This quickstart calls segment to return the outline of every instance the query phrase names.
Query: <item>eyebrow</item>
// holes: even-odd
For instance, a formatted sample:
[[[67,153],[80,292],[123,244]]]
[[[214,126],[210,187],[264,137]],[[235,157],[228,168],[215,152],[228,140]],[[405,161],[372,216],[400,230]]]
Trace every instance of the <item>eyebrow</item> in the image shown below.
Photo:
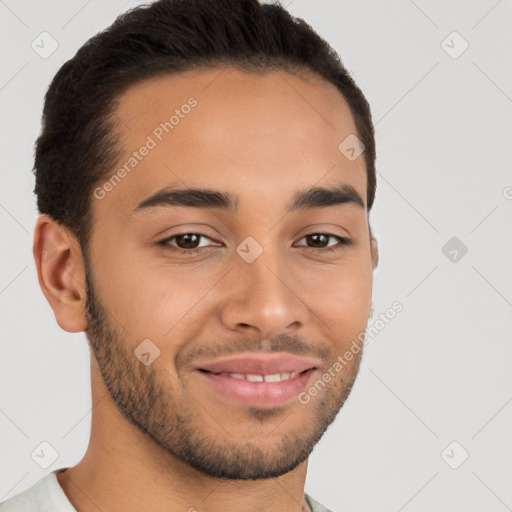
[[[168,207],[179,206],[199,208],[216,208],[228,211],[235,212],[238,206],[238,198],[231,193],[201,188],[187,188],[177,189],[170,186],[159,190],[141,202],[135,209],[135,213],[162,206]],[[365,205],[359,194],[351,185],[341,184],[333,188],[314,187],[296,192],[293,202],[286,207],[288,213],[298,210],[321,208],[343,204],[354,204],[364,209]]]

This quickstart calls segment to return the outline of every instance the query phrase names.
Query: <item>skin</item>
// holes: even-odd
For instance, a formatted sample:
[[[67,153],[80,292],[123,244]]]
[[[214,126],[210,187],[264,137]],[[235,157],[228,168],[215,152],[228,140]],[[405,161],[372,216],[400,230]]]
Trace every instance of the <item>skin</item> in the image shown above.
[[[328,370],[365,328],[370,314],[373,270],[378,260],[376,241],[370,236],[366,206],[366,173],[363,155],[351,162],[337,149],[342,139],[357,132],[347,102],[332,85],[316,77],[273,71],[260,76],[228,68],[215,68],[150,79],[131,87],[119,97],[117,129],[122,136],[122,165],[156,128],[193,95],[199,104],[125,177],[102,200],[91,198],[93,225],[87,266],[82,249],[70,230],[41,214],[35,227],[34,252],[40,284],[60,327],[69,332],[86,331],[91,347],[92,417],[90,444],[82,461],[57,476],[61,486],[78,512],[103,511],[114,512],[187,510],[241,512],[302,510],[308,455],[347,399],[359,368],[362,350],[306,406],[295,400],[280,408],[244,407],[211,390],[192,370],[195,363],[232,354],[279,351],[321,357],[315,380]],[[160,188],[171,185],[208,188],[238,195],[238,211],[161,206],[133,214],[135,207]],[[285,213],[297,189],[350,184],[365,202],[364,209],[352,203]],[[210,247],[192,257],[176,252],[180,237],[169,240],[167,248],[156,243],[179,233],[202,233],[195,246]],[[146,367],[132,353],[143,339],[150,339],[160,349],[160,356]],[[264,250],[250,265],[237,254],[235,248],[250,235]],[[328,254],[321,249],[339,244],[333,236],[316,244],[305,236],[316,232],[348,237],[354,242]]]

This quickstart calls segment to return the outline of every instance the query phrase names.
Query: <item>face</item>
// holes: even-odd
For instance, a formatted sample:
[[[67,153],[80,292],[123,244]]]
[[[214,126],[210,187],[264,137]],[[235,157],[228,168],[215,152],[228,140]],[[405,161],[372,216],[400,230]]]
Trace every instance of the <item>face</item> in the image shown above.
[[[91,202],[93,229],[86,262],[88,294],[87,310],[88,336],[106,387],[125,418],[150,436],[167,453],[210,476],[234,479],[257,479],[275,477],[289,472],[306,459],[345,402],[358,372],[363,349],[358,337],[365,329],[370,311],[373,263],[366,207],[366,176],[364,156],[349,160],[337,147],[348,136],[357,132],[347,103],[332,85],[311,76],[305,80],[280,70],[258,76],[229,69],[213,69],[148,80],[131,88],[120,98],[117,115],[123,155],[110,180],[98,184]],[[354,357],[336,365],[348,350]]]

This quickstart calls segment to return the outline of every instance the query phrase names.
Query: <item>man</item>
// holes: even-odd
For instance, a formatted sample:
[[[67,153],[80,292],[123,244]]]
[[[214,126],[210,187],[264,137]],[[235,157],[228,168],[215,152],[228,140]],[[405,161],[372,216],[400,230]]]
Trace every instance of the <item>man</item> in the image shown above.
[[[371,307],[372,275],[378,256],[368,217],[375,195],[375,141],[369,105],[333,50],[303,20],[293,18],[279,5],[261,5],[255,0],[162,0],[121,15],[111,27],[89,40],[57,73],[44,100],[43,129],[36,145],[35,169],[39,216],[34,233],[34,253],[40,285],[60,327],[69,332],[86,332],[91,350],[92,410],[91,438],[85,457],[73,467],[54,470],[32,487],[0,505],[0,511],[118,512],[149,511],[321,511],[328,510],[304,492],[308,457],[345,402],[357,376],[363,350],[362,342]]]

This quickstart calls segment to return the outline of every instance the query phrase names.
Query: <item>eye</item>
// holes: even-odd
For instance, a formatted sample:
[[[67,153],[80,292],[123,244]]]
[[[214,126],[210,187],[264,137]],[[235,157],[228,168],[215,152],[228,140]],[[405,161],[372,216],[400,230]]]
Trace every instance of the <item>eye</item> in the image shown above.
[[[310,242],[316,245],[312,247],[306,246],[311,249],[315,252],[328,252],[340,250],[349,245],[353,244],[353,240],[342,236],[325,233],[313,233],[305,236],[300,240],[306,239],[309,243]],[[328,242],[329,238],[334,239],[339,243],[333,246],[329,246],[327,242]],[[305,245],[298,245],[303,247]]]
[[[172,250],[176,250],[182,253],[193,254],[199,251],[205,247],[200,245],[200,239],[206,239],[210,240],[212,239],[203,234],[199,233],[184,233],[180,234],[177,234],[158,242],[158,245],[163,246]],[[175,240],[176,244],[171,242]]]

